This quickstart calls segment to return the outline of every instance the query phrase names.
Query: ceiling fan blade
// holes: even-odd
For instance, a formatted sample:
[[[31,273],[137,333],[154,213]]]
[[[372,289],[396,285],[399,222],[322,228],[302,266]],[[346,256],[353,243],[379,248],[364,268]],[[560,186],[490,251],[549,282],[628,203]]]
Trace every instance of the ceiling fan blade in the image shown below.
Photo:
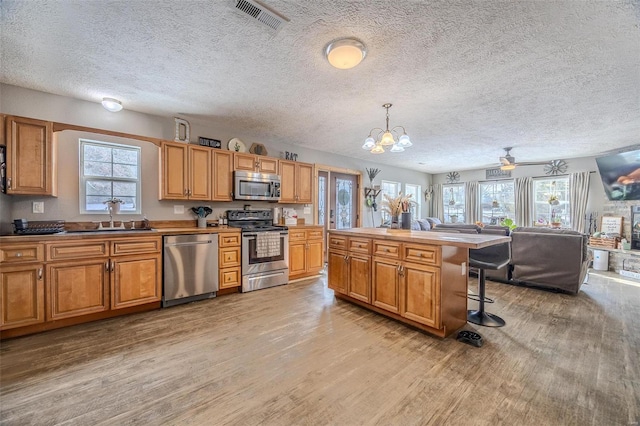
[[[511,163],[508,158],[504,157],[500,157],[500,163],[503,165],[507,165],[511,164]]]

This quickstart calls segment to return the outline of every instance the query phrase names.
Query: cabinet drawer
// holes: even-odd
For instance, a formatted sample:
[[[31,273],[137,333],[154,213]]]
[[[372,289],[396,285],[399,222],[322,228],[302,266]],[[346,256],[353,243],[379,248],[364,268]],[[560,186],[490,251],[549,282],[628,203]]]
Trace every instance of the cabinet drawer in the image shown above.
[[[289,241],[302,241],[306,239],[306,234],[305,230],[294,230],[290,229],[289,232]]]
[[[408,244],[404,244],[404,259],[407,261],[440,266],[439,265],[441,264],[440,259],[440,247],[436,246],[414,245]]]
[[[332,248],[341,249],[346,250],[347,246],[347,237],[343,236],[330,235],[329,238],[329,247]]]
[[[240,266],[241,262],[241,252],[240,247],[229,247],[220,249],[219,254],[219,267],[222,268]]]
[[[374,241],[373,246],[373,254],[377,256],[381,256],[390,259],[400,259],[400,243],[391,242],[383,241]]]
[[[241,285],[241,270],[240,266],[235,268],[225,268],[220,270],[219,277],[219,288],[222,289],[228,288],[237,287]]]
[[[241,238],[240,233],[223,233],[219,235],[219,247],[241,246]]]
[[[321,228],[319,229],[317,229],[307,230],[306,235],[307,235],[307,239],[311,240],[312,239],[322,239],[323,237],[323,229]]]
[[[42,243],[17,243],[15,244],[3,244],[0,248],[0,263],[12,264],[39,261],[44,261],[44,248]]]
[[[348,250],[351,252],[361,253],[366,254],[370,254],[371,246],[371,240],[367,239],[349,238],[349,246]]]
[[[135,241],[127,240],[113,241],[111,244],[111,251],[112,255],[125,255],[160,252],[161,248],[161,241],[159,237],[154,239],[140,240]]]
[[[47,244],[47,260],[71,260],[101,257],[107,257],[109,250],[109,241],[93,241],[89,242],[85,241],[77,241],[75,242]]]

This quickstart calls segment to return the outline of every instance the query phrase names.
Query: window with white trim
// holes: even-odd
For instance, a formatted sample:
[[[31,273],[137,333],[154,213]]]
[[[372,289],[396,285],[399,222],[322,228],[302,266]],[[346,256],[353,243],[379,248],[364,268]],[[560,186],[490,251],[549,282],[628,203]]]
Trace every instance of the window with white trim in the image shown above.
[[[559,221],[562,227],[571,227],[570,218],[569,177],[542,178],[535,178],[533,181],[534,203],[534,220],[537,225],[542,225],[549,224],[552,220]]]
[[[486,224],[499,224],[505,218],[515,219],[515,192],[513,179],[500,181],[481,182],[479,185],[480,203],[481,213],[482,214],[481,221]]]
[[[79,152],[80,158],[80,212],[84,214],[104,214],[108,211],[105,201],[115,199],[121,200],[120,213],[141,214],[141,151],[140,147],[81,139]]]
[[[384,201],[386,200],[385,195],[389,196],[390,198],[394,198],[398,196],[400,191],[401,186],[400,182],[389,181],[381,180],[381,200]],[[382,223],[390,223],[391,219],[390,214],[384,210],[381,210]]]
[[[421,194],[422,196],[421,190],[421,186],[413,184],[405,184],[405,190],[404,195],[411,195],[410,211],[411,211],[413,220],[417,219],[421,217],[421,207],[422,201]]]
[[[465,222],[465,189],[464,184],[453,184],[449,185],[443,185],[444,222],[448,223]]]

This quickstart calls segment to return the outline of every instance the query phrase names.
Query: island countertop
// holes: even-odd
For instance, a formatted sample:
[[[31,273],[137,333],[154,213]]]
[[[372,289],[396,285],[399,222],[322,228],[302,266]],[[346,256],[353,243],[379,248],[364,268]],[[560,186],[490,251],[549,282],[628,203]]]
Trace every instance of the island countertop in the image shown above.
[[[390,228],[350,228],[339,230],[328,230],[331,234],[381,239],[422,244],[430,244],[442,246],[450,246],[473,249],[477,249],[511,241],[511,237],[507,236],[441,232],[433,231],[421,231],[389,229]]]

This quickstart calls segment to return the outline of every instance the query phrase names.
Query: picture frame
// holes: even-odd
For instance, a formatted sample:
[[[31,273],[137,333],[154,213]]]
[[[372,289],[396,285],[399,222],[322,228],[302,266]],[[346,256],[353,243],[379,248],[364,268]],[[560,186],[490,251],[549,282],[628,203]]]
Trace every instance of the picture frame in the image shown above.
[[[600,231],[609,235],[615,235],[619,236],[622,234],[623,226],[623,216],[601,216],[601,222]]]
[[[206,146],[217,149],[221,149],[221,140],[203,137],[199,137],[198,139],[199,141],[199,145],[204,146]]]

